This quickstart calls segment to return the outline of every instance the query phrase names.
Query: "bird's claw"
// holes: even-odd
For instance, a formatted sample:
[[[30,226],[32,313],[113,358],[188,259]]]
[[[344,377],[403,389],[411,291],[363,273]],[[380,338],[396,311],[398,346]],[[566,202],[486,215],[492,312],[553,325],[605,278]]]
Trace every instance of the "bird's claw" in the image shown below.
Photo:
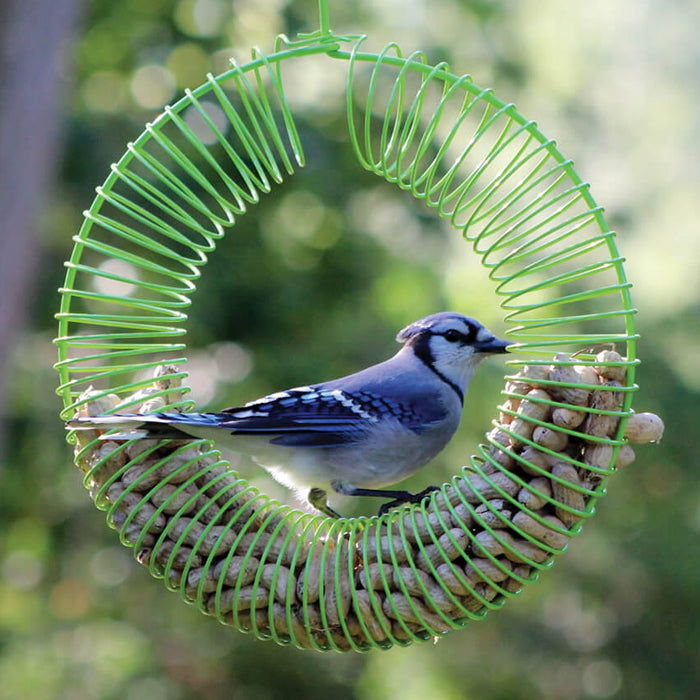
[[[440,488],[436,486],[430,486],[425,489],[417,493],[413,494],[407,491],[403,497],[394,499],[383,504],[380,508],[378,514],[380,516],[384,515],[391,509],[402,505],[406,503],[419,503],[427,496]]]

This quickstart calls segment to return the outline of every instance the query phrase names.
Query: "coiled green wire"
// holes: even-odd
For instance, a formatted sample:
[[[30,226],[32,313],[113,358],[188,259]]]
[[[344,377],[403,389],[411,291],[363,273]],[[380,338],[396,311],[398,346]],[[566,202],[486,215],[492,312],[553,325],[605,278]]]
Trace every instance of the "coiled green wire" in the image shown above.
[[[311,55],[347,67],[346,100],[348,132],[360,165],[421,200],[460,231],[489,270],[516,345],[529,364],[551,364],[552,348],[573,352],[601,343],[625,343],[627,378],[622,409],[609,412],[621,419],[616,439],[596,439],[618,450],[634,390],[635,336],[629,286],[614,239],[597,204],[567,158],[531,122],[466,76],[453,75],[445,63],[430,67],[420,52],[404,58],[394,43],[378,54],[362,51],[366,38],[334,36],[322,11],[321,31],[293,43],[281,36],[271,56],[256,50],[250,62],[206,81],[163,112],[127,149],[97,193],[75,241],[61,293],[57,366],[66,419],[88,400],[80,395],[90,386],[101,395],[127,395],[153,385],[148,372],[168,359],[178,378],[187,378],[183,322],[198,278],[218,239],[272,187],[305,165],[304,151],[287,94],[285,66]],[[443,489],[420,503],[380,517],[334,521],[300,512],[270,499],[235,474],[210,445],[149,487],[144,486],[173,456],[163,458],[116,496],[109,491],[144,456],[129,458],[125,442],[87,467],[86,487],[110,460],[119,460],[120,468],[92,495],[139,557],[148,532],[158,528],[165,512],[170,518],[146,558],[151,572],[204,612],[262,638],[306,648],[361,651],[434,638],[500,607],[513,593],[485,574],[481,578],[498,594],[494,599],[473,586],[446,552],[447,547],[469,562],[469,550],[480,546],[463,513],[508,549],[508,541],[480,515],[464,495],[464,484],[485,485],[500,498],[544,523],[540,516],[517,502],[485,464],[502,471],[485,444]],[[220,575],[214,592],[205,590],[205,576],[188,592],[189,572],[221,566],[224,573],[234,562],[241,572],[232,586]],[[506,569],[498,558],[484,551],[478,555],[523,584],[551,565],[551,555],[543,561],[525,560],[534,573],[525,577]],[[195,108],[215,137],[212,145],[203,144],[182,115],[187,108]],[[230,125],[225,134],[202,107],[205,100],[219,104]],[[130,286],[130,294],[97,292],[94,283],[104,279]],[[153,395],[168,396],[172,407],[192,408],[179,389],[165,388]],[[588,500],[581,519],[591,515],[605,482],[597,490],[579,488]],[[509,530],[553,556],[559,552],[511,524]],[[357,582],[377,569],[379,580],[360,601]],[[444,577],[454,578],[477,602],[467,607]],[[135,271],[133,277],[102,266],[106,260],[124,261]],[[422,556],[438,587],[428,589],[416,560]],[[148,501],[167,485],[169,495],[155,510]],[[76,463],[85,465],[96,441],[78,451]],[[119,509],[125,500],[138,501],[125,520]],[[366,642],[350,629],[348,605]],[[401,568],[414,583],[392,580]],[[464,536],[455,537],[449,523],[461,523]],[[407,600],[408,612],[398,608],[397,591]],[[243,595],[253,597],[249,609],[239,604]],[[288,571],[299,572],[296,591],[292,577],[284,578]],[[449,614],[431,600],[447,600]],[[489,510],[493,496],[478,496]],[[524,461],[517,453],[504,449],[514,460]],[[570,458],[575,466],[597,469]],[[214,504],[219,514],[207,521]],[[514,371],[526,361],[513,359]],[[555,505],[553,496],[538,494]],[[598,469],[604,479],[611,469]]]

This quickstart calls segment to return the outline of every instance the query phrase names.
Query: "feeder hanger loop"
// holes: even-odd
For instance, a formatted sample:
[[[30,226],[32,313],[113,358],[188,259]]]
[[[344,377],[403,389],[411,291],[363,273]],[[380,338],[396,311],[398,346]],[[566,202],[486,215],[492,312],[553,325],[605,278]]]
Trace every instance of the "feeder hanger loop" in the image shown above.
[[[359,39],[364,35],[338,35],[333,32],[330,26],[330,20],[327,0],[318,0],[319,24],[319,29],[309,32],[300,32],[297,40],[291,40],[283,35],[279,37],[289,48],[309,46],[313,44],[324,48],[329,55],[337,55],[337,57],[341,57],[339,53],[341,43],[349,43]]]

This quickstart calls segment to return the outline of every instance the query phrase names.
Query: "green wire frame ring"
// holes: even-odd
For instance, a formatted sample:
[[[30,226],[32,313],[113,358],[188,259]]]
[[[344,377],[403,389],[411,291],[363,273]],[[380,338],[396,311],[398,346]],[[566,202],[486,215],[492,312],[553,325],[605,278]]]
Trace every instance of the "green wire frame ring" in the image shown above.
[[[365,37],[338,37],[325,27],[322,12],[322,31],[293,43],[280,36],[271,56],[256,50],[250,62],[208,79],[151,122],[113,168],[86,215],[69,261],[59,315],[58,360],[65,420],[87,404],[85,389],[92,388],[91,401],[148,390],[177,407],[191,408],[176,383],[153,386],[152,372],[167,357],[177,379],[186,379],[183,324],[200,271],[219,238],[273,186],[305,165],[304,151],[289,100],[284,68],[305,58],[346,66],[347,129],[360,166],[424,201],[468,240],[495,282],[514,345],[511,365],[551,365],[552,349],[582,353],[577,361],[593,363],[586,349],[598,344],[624,343],[627,375],[622,409],[606,412],[620,419],[616,438],[598,438],[617,455],[635,388],[635,336],[628,282],[613,238],[600,209],[568,159],[531,122],[466,76],[453,75],[446,64],[429,66],[420,52],[404,58],[394,43],[378,54],[362,52]],[[523,557],[523,567],[507,566],[474,535],[475,524],[497,546],[512,551],[511,537],[493,525],[491,498],[517,504],[487,443],[451,481],[422,502],[381,517],[331,520],[283,506],[246,484],[207,442],[178,448],[162,457],[156,444],[149,449],[149,469],[130,487],[119,479],[137,462],[129,445],[94,441],[77,449],[76,460],[97,503],[142,564],[204,612],[253,635],[304,648],[363,651],[431,639],[500,607],[567,546],[543,544],[512,523],[510,532],[545,551],[541,557]],[[579,489],[588,501],[579,518],[589,517],[612,469],[598,468],[602,482],[594,489]],[[186,110],[195,110],[211,131],[205,145],[186,119]],[[473,585],[455,563],[455,555],[480,568],[483,584]],[[227,121],[215,122],[206,108],[213,103]],[[127,264],[116,270],[102,264],[112,259]],[[101,482],[96,476],[110,465],[116,465]],[[535,468],[514,452],[504,451],[515,460]],[[104,289],[105,279],[118,290]]]

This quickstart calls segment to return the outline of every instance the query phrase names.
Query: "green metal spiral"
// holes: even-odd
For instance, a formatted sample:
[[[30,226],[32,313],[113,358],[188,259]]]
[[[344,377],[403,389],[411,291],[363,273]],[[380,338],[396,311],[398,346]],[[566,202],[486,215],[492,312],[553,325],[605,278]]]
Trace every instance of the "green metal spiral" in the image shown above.
[[[595,357],[588,349],[599,344],[624,344],[626,377],[620,405],[610,409],[568,406],[621,419],[615,435],[592,438],[591,442],[612,447],[610,465],[597,468],[570,456],[570,464],[600,474],[595,486],[575,485],[558,475],[546,477],[586,497],[583,511],[535,489],[544,501],[582,520],[592,514],[620,445],[634,390],[635,351],[634,312],[621,258],[601,210],[567,158],[528,119],[465,76],[454,75],[446,64],[429,65],[420,52],[404,57],[394,43],[378,54],[364,51],[365,37],[338,37],[331,32],[321,3],[321,31],[292,42],[280,36],[272,55],[256,50],[250,62],[208,80],[162,112],[127,149],[99,190],[77,236],[61,292],[57,366],[65,418],[92,405],[139,405],[144,397],[188,409],[183,321],[200,273],[217,242],[267,192],[306,163],[290,100],[285,69],[308,58],[345,70],[348,132],[360,165],[422,201],[452,223],[479,256],[494,281],[514,342],[511,381],[522,366],[552,366],[552,351],[579,354],[558,364],[594,365]],[[535,475],[541,467],[495,441],[490,432],[488,440],[450,482],[422,502],[381,517],[332,521],[283,506],[247,484],[209,444],[118,443],[90,438],[76,447],[76,461],[96,502],[141,563],[204,612],[255,636],[305,648],[363,651],[434,638],[498,608],[567,547],[561,543],[581,526],[558,528],[516,499],[517,490],[530,487],[516,471],[505,469],[494,456],[494,446]],[[493,504],[500,501],[552,530],[549,544],[532,535],[532,529],[507,521]],[[184,117],[186,109],[196,110],[214,136],[205,146]],[[203,103],[215,103],[226,116],[228,130],[217,127]],[[591,439],[576,428],[559,429],[573,439]],[[118,285],[115,292],[99,291],[101,279]],[[164,365],[170,367],[155,385],[152,371]],[[504,397],[521,401],[528,397],[511,388]],[[567,382],[544,379],[539,386],[558,388]],[[493,422],[506,435],[515,435],[503,420]],[[530,398],[564,408],[567,401]],[[123,268],[104,265],[107,260],[127,263]]]

